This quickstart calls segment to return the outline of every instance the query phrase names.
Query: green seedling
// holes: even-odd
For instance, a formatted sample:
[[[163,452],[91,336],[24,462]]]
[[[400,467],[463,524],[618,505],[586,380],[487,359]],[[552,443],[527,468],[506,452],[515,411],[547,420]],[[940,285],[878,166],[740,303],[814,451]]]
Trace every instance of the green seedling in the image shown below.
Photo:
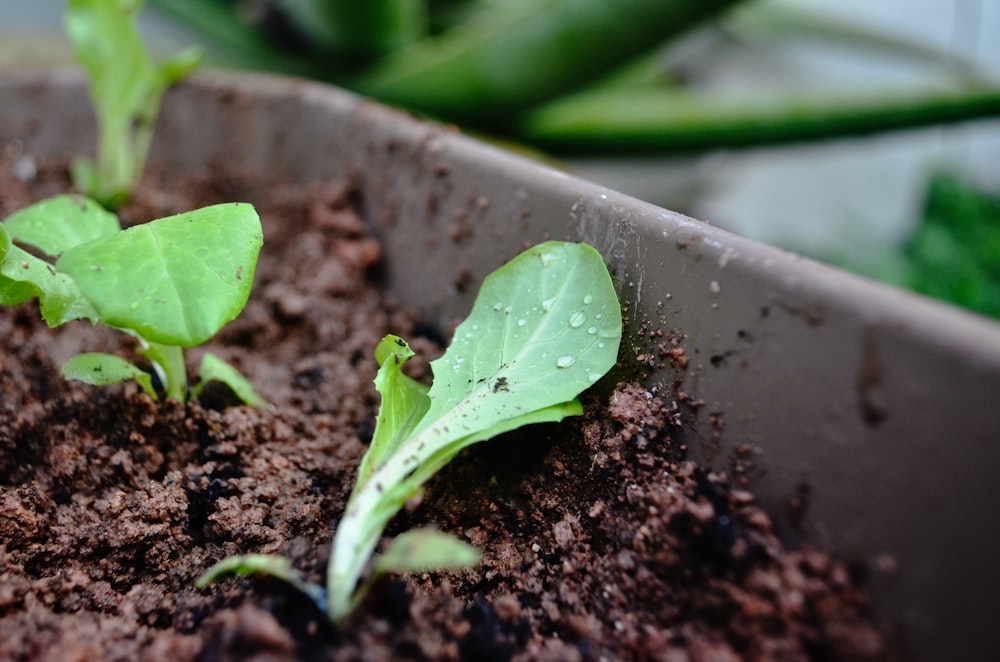
[[[248,299],[263,238],[259,219],[252,205],[239,203],[212,206],[122,230],[116,216],[91,199],[73,195],[59,195],[16,212],[0,223],[0,304],[14,305],[37,297],[43,319],[51,328],[79,318],[102,323],[132,334],[140,340],[140,352],[150,360],[169,398],[185,402],[189,392],[183,348],[201,345],[241,312]],[[149,375],[127,360],[108,354],[86,353],[71,359],[64,369],[64,376],[101,386],[134,378],[151,397],[158,398]],[[222,381],[247,403],[260,405],[264,403],[241,374],[217,357],[206,353],[194,394],[198,393],[207,380]],[[14,243],[30,246],[52,259],[42,259]]]
[[[313,597],[334,623],[340,621],[357,605],[375,579],[385,573],[466,567],[478,560],[478,552],[462,541],[440,532],[420,528],[398,536],[369,564],[387,523],[430,477],[468,446],[531,423],[554,422],[583,412],[577,396],[597,381],[615,364],[622,331],[620,307],[608,271],[596,250],[585,244],[548,242],[528,250],[486,278],[468,318],[456,329],[453,341],[443,356],[432,363],[434,382],[430,388],[404,374],[403,365],[414,354],[405,341],[391,334],[381,341],[375,352],[380,367],[375,382],[382,401],[371,446],[362,460],[354,489],[334,538],[325,589],[311,583],[303,590],[302,579],[282,558],[259,555],[232,557],[209,569],[196,583],[200,588],[226,573],[262,572],[288,581]]]
[[[127,201],[142,175],[162,97],[168,87],[186,76],[200,63],[202,55],[198,49],[188,49],[159,64],[149,54],[136,27],[134,17],[143,4],[143,0],[69,0],[65,15],[65,28],[73,46],[75,57],[86,69],[90,78],[90,96],[98,118],[99,135],[96,163],[82,160],[74,164],[73,174],[77,188],[112,210]]]

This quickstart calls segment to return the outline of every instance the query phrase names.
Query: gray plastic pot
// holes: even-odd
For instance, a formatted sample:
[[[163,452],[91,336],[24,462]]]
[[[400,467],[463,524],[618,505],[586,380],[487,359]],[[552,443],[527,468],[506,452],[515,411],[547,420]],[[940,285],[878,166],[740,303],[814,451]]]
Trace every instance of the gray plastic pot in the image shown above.
[[[1000,641],[993,632],[1000,575],[996,561],[1000,532],[996,486],[1000,481],[1000,325],[806,260],[588,183],[329,87],[277,78],[211,74],[169,92],[153,149],[156,161],[182,168],[224,163],[304,181],[351,176],[361,182],[365,211],[385,245],[387,286],[446,327],[469,309],[479,279],[528,244],[550,238],[589,241],[609,262],[631,321],[623,356],[653,385],[669,391],[674,383],[705,405],[686,409],[686,440],[705,463],[724,470],[738,446],[755,471],[754,489],[787,538],[804,537],[870,569],[878,615],[900,624],[912,648],[924,659],[1000,659]],[[93,122],[82,76],[71,71],[0,76],[0,149],[68,157],[92,152]],[[687,352],[687,369],[673,368],[657,347],[672,335]],[[643,329],[666,331],[664,338],[641,333]],[[791,514],[793,500],[804,506]]]

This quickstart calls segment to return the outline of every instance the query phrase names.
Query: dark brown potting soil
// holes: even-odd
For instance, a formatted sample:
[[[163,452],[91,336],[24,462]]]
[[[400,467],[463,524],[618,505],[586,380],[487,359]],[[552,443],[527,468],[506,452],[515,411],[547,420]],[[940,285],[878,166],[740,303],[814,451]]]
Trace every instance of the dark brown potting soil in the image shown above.
[[[391,525],[388,534],[428,523],[465,537],[484,552],[481,567],[450,574],[384,580],[340,630],[333,630],[308,600],[274,581],[233,577],[200,592],[191,583],[213,562],[236,553],[261,552],[286,554],[314,581],[322,581],[329,544],[378,411],[373,348],[388,331],[410,338],[417,353],[412,374],[429,379],[427,361],[441,352],[441,335],[377,287],[381,249],[357,210],[363,209],[360,190],[348,181],[261,189],[251,177],[164,175],[152,171],[137,198],[122,213],[127,222],[138,222],[219,201],[254,201],[265,225],[265,243],[250,304],[208,347],[243,370],[271,405],[261,410],[236,405],[225,387],[208,389],[199,403],[155,405],[133,385],[98,388],[63,381],[58,371],[78,351],[114,351],[134,358],[134,343],[117,332],[77,322],[49,331],[31,304],[0,312],[0,660],[462,659],[867,660],[902,658],[896,638],[868,618],[868,603],[845,565],[814,549],[785,550],[751,493],[687,460],[674,440],[678,408],[673,394],[654,395],[635,383],[607,384],[584,397],[586,416],[559,425],[529,428],[472,448],[447,467]],[[0,163],[0,216],[69,187],[64,167],[11,151]]]

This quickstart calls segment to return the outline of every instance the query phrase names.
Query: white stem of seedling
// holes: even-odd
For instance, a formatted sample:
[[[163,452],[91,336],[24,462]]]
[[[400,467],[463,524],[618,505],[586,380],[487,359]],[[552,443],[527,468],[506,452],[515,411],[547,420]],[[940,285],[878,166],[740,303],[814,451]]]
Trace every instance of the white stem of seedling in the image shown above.
[[[355,589],[366,562],[370,557],[386,525],[403,504],[397,499],[389,499],[385,493],[386,486],[399,488],[409,473],[421,463],[412,455],[397,454],[389,458],[366,483],[362,490],[352,495],[343,518],[337,528],[327,574],[328,614],[332,621],[339,622],[353,609]]]
[[[150,359],[164,387],[168,399],[173,399],[182,403],[187,400],[187,378],[186,365],[182,348],[178,346],[165,345],[147,341],[143,341],[145,346],[140,352]]]

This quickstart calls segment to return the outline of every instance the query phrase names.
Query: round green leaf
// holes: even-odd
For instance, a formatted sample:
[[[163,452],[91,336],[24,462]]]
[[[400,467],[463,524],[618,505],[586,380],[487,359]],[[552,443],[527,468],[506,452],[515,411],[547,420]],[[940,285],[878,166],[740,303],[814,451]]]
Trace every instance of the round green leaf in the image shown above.
[[[169,345],[195,346],[204,342],[240,313],[249,296],[262,240],[260,221],[253,207],[243,202],[213,206],[161,219],[67,250],[56,264],[56,269],[71,276],[106,324],[133,331],[146,340]]]
[[[412,572],[417,573],[463,569],[477,564],[481,559],[481,553],[476,548],[452,535],[429,528],[418,528],[409,530],[397,536],[388,546],[384,553],[377,558],[375,564],[375,573],[382,574],[393,572]]]
[[[137,381],[146,393],[150,395],[154,400],[158,399],[152,384],[151,376],[126,359],[114,355],[102,353],[84,353],[74,357],[63,367],[63,374],[66,379],[77,380],[96,386],[102,386],[121,383],[130,379]]]
[[[47,255],[56,256],[68,249],[95,239],[114,235],[121,230],[117,217],[96,202],[83,196],[71,194],[63,194],[36,203],[20,210],[9,216],[4,223],[12,239],[19,243],[32,245],[40,249]]]

